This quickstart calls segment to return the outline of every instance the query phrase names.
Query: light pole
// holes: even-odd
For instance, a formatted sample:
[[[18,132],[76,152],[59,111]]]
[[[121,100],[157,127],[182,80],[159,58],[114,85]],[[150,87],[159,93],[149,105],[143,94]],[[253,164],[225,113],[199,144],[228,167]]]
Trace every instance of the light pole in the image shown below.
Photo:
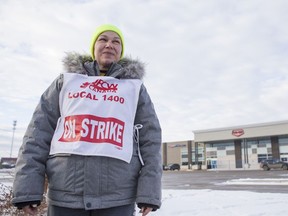
[[[14,139],[14,135],[16,128],[17,121],[15,119],[13,122],[12,135],[12,139],[10,153],[10,159],[12,156],[13,145]]]

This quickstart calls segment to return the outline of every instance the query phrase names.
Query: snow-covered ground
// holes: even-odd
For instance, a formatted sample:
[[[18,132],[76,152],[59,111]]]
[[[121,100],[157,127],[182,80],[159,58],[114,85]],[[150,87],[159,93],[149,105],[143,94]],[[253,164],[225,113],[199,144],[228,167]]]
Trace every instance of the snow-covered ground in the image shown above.
[[[163,190],[162,205],[161,209],[150,214],[150,216],[282,216],[288,214],[287,202],[288,198],[288,194],[280,193],[260,193],[245,191],[238,191],[210,190],[205,189],[201,190]],[[259,184],[268,186],[272,184],[283,185],[283,187],[287,187],[288,183],[288,174],[279,179],[234,179],[221,184],[244,184],[255,185]],[[2,182],[7,186],[11,186],[11,183],[7,182]],[[139,216],[142,214],[138,213],[135,215]],[[0,173],[0,180],[2,175],[5,175]]]
[[[227,191],[205,190],[163,190],[163,201],[161,209],[156,212],[151,214],[151,216],[282,216],[288,214],[287,202],[288,198],[288,194],[264,193],[260,193],[244,191]]]
[[[260,193],[245,191],[203,190],[163,190],[162,206],[161,209],[150,215],[153,216],[279,216],[288,215],[288,208],[287,206],[288,194],[280,193]],[[245,184],[252,185],[271,185],[283,185],[283,187],[288,187],[288,174],[281,176],[284,178],[276,179],[253,179],[249,178],[245,179],[235,179],[221,183],[222,184],[228,184],[241,185]]]

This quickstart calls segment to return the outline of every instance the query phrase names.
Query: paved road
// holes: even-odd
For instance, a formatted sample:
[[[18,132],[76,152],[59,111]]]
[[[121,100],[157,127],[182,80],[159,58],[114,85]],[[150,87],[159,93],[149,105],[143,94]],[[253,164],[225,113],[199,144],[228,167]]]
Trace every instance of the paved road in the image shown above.
[[[279,193],[288,193],[288,171],[276,170],[267,171],[257,170],[252,170],[246,171],[242,170],[238,171],[212,171],[199,170],[195,171],[163,171],[163,177],[162,179],[163,189],[202,189],[225,190],[242,190],[258,192]],[[0,183],[10,183],[12,186],[13,177],[12,170],[0,170]],[[247,181],[245,184],[239,184],[238,185],[239,181],[233,184],[224,184],[227,182],[233,182],[233,180],[238,180],[240,179]],[[250,185],[246,183],[250,181]],[[274,183],[278,180],[278,183]]]
[[[14,172],[13,174],[14,170],[15,169],[0,169],[0,183],[4,183],[11,182],[13,181]]]
[[[196,171],[163,171],[163,180],[162,178],[163,189],[202,189],[225,190],[243,190],[256,192],[277,193],[288,193],[288,171],[276,170],[264,171],[260,170],[238,171],[210,171],[198,170]],[[233,183],[233,180],[238,180],[240,179],[244,180],[245,184],[239,184],[239,181],[233,184],[224,184],[228,181]],[[275,184],[276,180],[279,182]],[[251,182],[248,185],[247,182]]]

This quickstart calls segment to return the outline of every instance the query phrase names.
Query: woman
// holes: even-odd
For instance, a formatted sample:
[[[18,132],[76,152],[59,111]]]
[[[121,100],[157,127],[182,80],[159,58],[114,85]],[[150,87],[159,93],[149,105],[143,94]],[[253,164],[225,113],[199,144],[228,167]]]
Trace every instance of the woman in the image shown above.
[[[91,49],[91,56],[81,56],[75,53],[69,53],[64,60],[65,72],[54,81],[43,94],[25,134],[22,145],[19,151],[13,188],[13,198],[12,203],[29,214],[36,214],[38,206],[41,202],[44,190],[45,174],[48,179],[48,215],[59,216],[87,215],[106,216],[133,215],[135,202],[141,210],[143,216],[161,207],[161,177],[162,173],[161,160],[161,132],[160,125],[150,98],[141,80],[144,75],[144,68],[141,62],[122,57],[124,53],[124,42],[122,33],[118,28],[112,25],[103,25],[98,27],[92,38]]]

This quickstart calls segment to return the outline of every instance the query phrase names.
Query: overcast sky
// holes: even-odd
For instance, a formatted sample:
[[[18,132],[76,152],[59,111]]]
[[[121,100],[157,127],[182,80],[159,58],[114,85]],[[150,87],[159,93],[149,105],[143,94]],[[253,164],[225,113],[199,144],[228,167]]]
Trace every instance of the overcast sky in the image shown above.
[[[97,25],[112,23],[122,29],[125,39],[125,54],[146,62],[146,75],[144,82],[153,101],[161,123],[163,132],[163,142],[190,140],[194,138],[192,131],[197,130],[288,120],[287,103],[288,87],[288,30],[287,26],[288,16],[288,1],[282,0],[131,0],[0,0],[0,157],[9,156],[12,143],[12,122],[17,119],[12,155],[16,156],[26,128],[42,93],[63,70],[61,61],[67,51],[75,51],[81,53],[89,53],[90,39]]]

